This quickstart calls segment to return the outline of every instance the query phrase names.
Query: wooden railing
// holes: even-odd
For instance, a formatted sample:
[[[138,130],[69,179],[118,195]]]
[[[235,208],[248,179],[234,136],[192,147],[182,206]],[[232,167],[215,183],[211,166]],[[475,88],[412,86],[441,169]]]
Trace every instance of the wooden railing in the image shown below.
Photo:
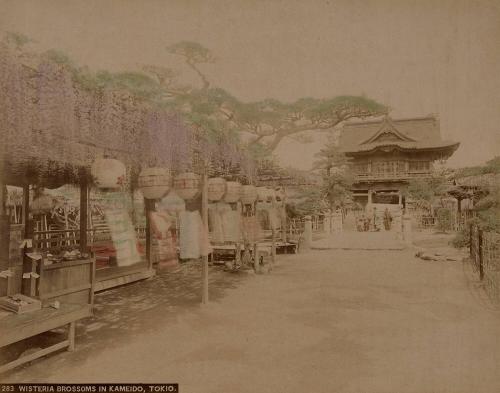
[[[33,236],[33,244],[34,248],[49,251],[72,249],[76,248],[80,243],[80,229],[69,229],[67,230],[58,230],[38,231],[34,231]],[[111,241],[111,237],[109,232],[96,229],[88,229],[87,232],[88,244],[93,245],[99,243]],[[136,230],[137,240],[145,240],[145,228],[139,226]]]
[[[368,173],[357,173],[355,177],[359,180],[373,180],[396,179],[400,179],[423,178],[428,177],[432,174],[429,172],[409,172],[403,171],[405,172],[382,172],[374,173],[376,172]]]

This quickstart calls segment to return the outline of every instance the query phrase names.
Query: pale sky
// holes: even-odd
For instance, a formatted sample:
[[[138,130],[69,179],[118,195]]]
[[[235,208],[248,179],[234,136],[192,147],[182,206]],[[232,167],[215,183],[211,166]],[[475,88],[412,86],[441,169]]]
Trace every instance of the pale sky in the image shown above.
[[[363,94],[391,106],[393,117],[411,117],[438,113],[441,120],[441,132],[444,138],[460,141],[462,145],[449,162],[451,166],[478,164],[500,153],[500,1],[394,0],[390,1],[250,0],[164,0],[78,1],[64,0],[12,1],[0,0],[0,30],[21,32],[35,39],[39,49],[55,48],[66,52],[78,63],[95,69],[122,70],[138,69],[145,64],[180,66],[179,61],[164,50],[166,46],[182,40],[196,41],[211,49],[218,59],[215,64],[203,67],[213,84],[224,88],[243,100],[256,100],[269,97],[290,101],[303,96],[326,97],[344,94],[358,95]],[[279,146],[278,155],[283,164],[307,169],[322,142],[304,145],[289,141]],[[189,81],[191,77],[186,70],[184,75]]]

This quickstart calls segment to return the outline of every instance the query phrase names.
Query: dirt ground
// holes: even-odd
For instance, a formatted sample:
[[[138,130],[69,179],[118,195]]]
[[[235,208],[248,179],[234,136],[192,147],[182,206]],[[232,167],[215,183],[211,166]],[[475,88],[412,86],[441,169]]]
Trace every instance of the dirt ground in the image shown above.
[[[96,317],[78,326],[77,349],[74,353],[63,352],[35,362],[3,377],[12,382],[178,382],[182,393],[270,392],[275,393],[311,392],[428,393],[490,393],[500,391],[500,310],[485,298],[475,275],[460,261],[424,261],[414,257],[415,250],[345,250],[312,251],[306,254],[283,256],[271,274],[261,275],[232,274],[215,269],[211,271],[211,304],[199,306],[199,268],[187,264],[175,273],[164,272],[149,281],[130,285],[97,295]],[[435,236],[419,239],[418,246],[444,249],[445,236],[439,242]]]

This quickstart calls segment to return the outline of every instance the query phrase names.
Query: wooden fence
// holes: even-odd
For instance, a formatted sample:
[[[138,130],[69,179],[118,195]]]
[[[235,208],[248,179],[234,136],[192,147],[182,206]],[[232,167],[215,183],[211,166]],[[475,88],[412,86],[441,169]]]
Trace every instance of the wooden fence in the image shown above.
[[[450,230],[459,231],[463,229],[468,221],[475,216],[475,212],[471,210],[465,210],[459,213],[455,211],[452,211],[451,218],[451,225]],[[434,228],[438,223],[437,216],[426,213],[420,212],[416,210],[412,213],[417,222],[420,229],[425,229]]]
[[[484,283],[485,290],[491,298],[500,301],[500,234],[496,232],[492,232],[484,231],[474,224],[470,224],[470,260],[474,271],[479,275],[479,279]]]

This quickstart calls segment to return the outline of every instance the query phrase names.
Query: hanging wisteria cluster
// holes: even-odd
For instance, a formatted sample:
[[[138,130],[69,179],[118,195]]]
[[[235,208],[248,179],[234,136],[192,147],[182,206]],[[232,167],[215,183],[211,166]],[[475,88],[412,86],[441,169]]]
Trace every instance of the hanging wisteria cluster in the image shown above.
[[[238,146],[237,138],[212,137],[201,127],[187,126],[181,115],[160,107],[151,99],[151,91],[156,87],[139,74],[127,73],[113,75],[106,72],[92,74],[84,68],[78,68],[62,54],[51,50],[42,54],[31,53],[10,36],[0,42],[0,131],[2,138],[2,150],[5,160],[13,169],[22,168],[22,175],[26,176],[32,173],[35,181],[45,181],[59,173],[61,181],[68,182],[76,178],[81,167],[87,167],[98,157],[108,156],[122,160],[135,171],[144,166],[163,166],[175,171],[193,169],[195,157],[204,157],[215,172],[228,174],[236,168],[252,171],[249,160]]]

